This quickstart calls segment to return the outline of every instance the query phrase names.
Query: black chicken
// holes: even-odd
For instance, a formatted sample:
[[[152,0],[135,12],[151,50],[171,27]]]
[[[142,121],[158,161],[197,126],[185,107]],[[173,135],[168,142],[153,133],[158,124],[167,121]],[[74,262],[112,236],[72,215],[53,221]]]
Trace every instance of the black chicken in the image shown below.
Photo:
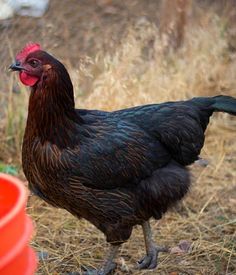
[[[23,169],[29,184],[30,189],[37,195],[52,205],[63,208],[79,218],[85,218],[103,232],[111,246],[109,254],[103,268],[98,274],[108,274],[115,266],[113,260],[117,253],[120,245],[129,239],[134,225],[142,225],[146,248],[146,256],[139,263],[139,269],[147,268],[151,269],[156,267],[158,253],[162,250],[153,243],[149,222],[150,218],[160,219],[167,209],[183,198],[190,186],[190,173],[186,167],[197,160],[204,143],[204,132],[208,124],[210,116],[216,111],[221,111],[236,115],[236,99],[228,96],[203,97],[195,98],[187,101],[171,102],[141,106],[112,112],[75,109],[74,102],[73,87],[68,73],[62,63],[41,49],[38,44],[28,44],[16,57],[15,63],[10,68],[14,71],[18,71],[22,83],[31,87],[27,124],[25,132],[22,153]]]

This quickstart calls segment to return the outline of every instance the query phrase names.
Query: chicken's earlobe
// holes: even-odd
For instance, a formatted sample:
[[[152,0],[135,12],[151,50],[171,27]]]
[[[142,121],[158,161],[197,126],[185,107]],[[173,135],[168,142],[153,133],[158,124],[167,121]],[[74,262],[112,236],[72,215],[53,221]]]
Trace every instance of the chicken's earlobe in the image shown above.
[[[50,64],[47,64],[43,65],[44,72],[45,71],[47,71],[53,68],[52,67]]]

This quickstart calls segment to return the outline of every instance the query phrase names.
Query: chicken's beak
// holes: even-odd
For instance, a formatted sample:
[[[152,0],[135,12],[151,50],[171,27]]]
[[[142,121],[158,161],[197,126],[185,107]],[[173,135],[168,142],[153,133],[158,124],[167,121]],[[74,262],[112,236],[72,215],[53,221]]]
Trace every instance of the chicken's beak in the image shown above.
[[[20,62],[18,61],[14,62],[14,63],[10,65],[9,70],[14,71],[21,71],[25,68],[23,67],[22,67]]]

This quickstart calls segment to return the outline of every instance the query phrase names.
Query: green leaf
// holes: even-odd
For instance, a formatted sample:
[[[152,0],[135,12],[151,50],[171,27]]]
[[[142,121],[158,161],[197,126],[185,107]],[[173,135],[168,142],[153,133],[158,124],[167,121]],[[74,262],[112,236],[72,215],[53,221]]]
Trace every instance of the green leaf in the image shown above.
[[[18,173],[18,171],[16,167],[12,165],[8,165],[3,163],[0,163],[0,172],[9,174],[13,175],[17,175]]]

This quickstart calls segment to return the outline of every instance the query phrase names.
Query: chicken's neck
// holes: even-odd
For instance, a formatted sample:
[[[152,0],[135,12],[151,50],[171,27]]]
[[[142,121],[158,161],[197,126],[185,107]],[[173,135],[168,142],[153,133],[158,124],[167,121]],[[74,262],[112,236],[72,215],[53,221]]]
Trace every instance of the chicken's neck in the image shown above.
[[[66,147],[73,143],[76,135],[76,131],[79,127],[77,126],[82,123],[81,119],[76,113],[74,107],[73,87],[70,79],[64,80],[66,79],[58,80],[53,82],[53,85],[48,85],[48,83],[38,83],[37,87],[32,87],[29,101],[28,116],[26,130],[26,135],[39,138],[42,143],[48,141],[61,147]]]

